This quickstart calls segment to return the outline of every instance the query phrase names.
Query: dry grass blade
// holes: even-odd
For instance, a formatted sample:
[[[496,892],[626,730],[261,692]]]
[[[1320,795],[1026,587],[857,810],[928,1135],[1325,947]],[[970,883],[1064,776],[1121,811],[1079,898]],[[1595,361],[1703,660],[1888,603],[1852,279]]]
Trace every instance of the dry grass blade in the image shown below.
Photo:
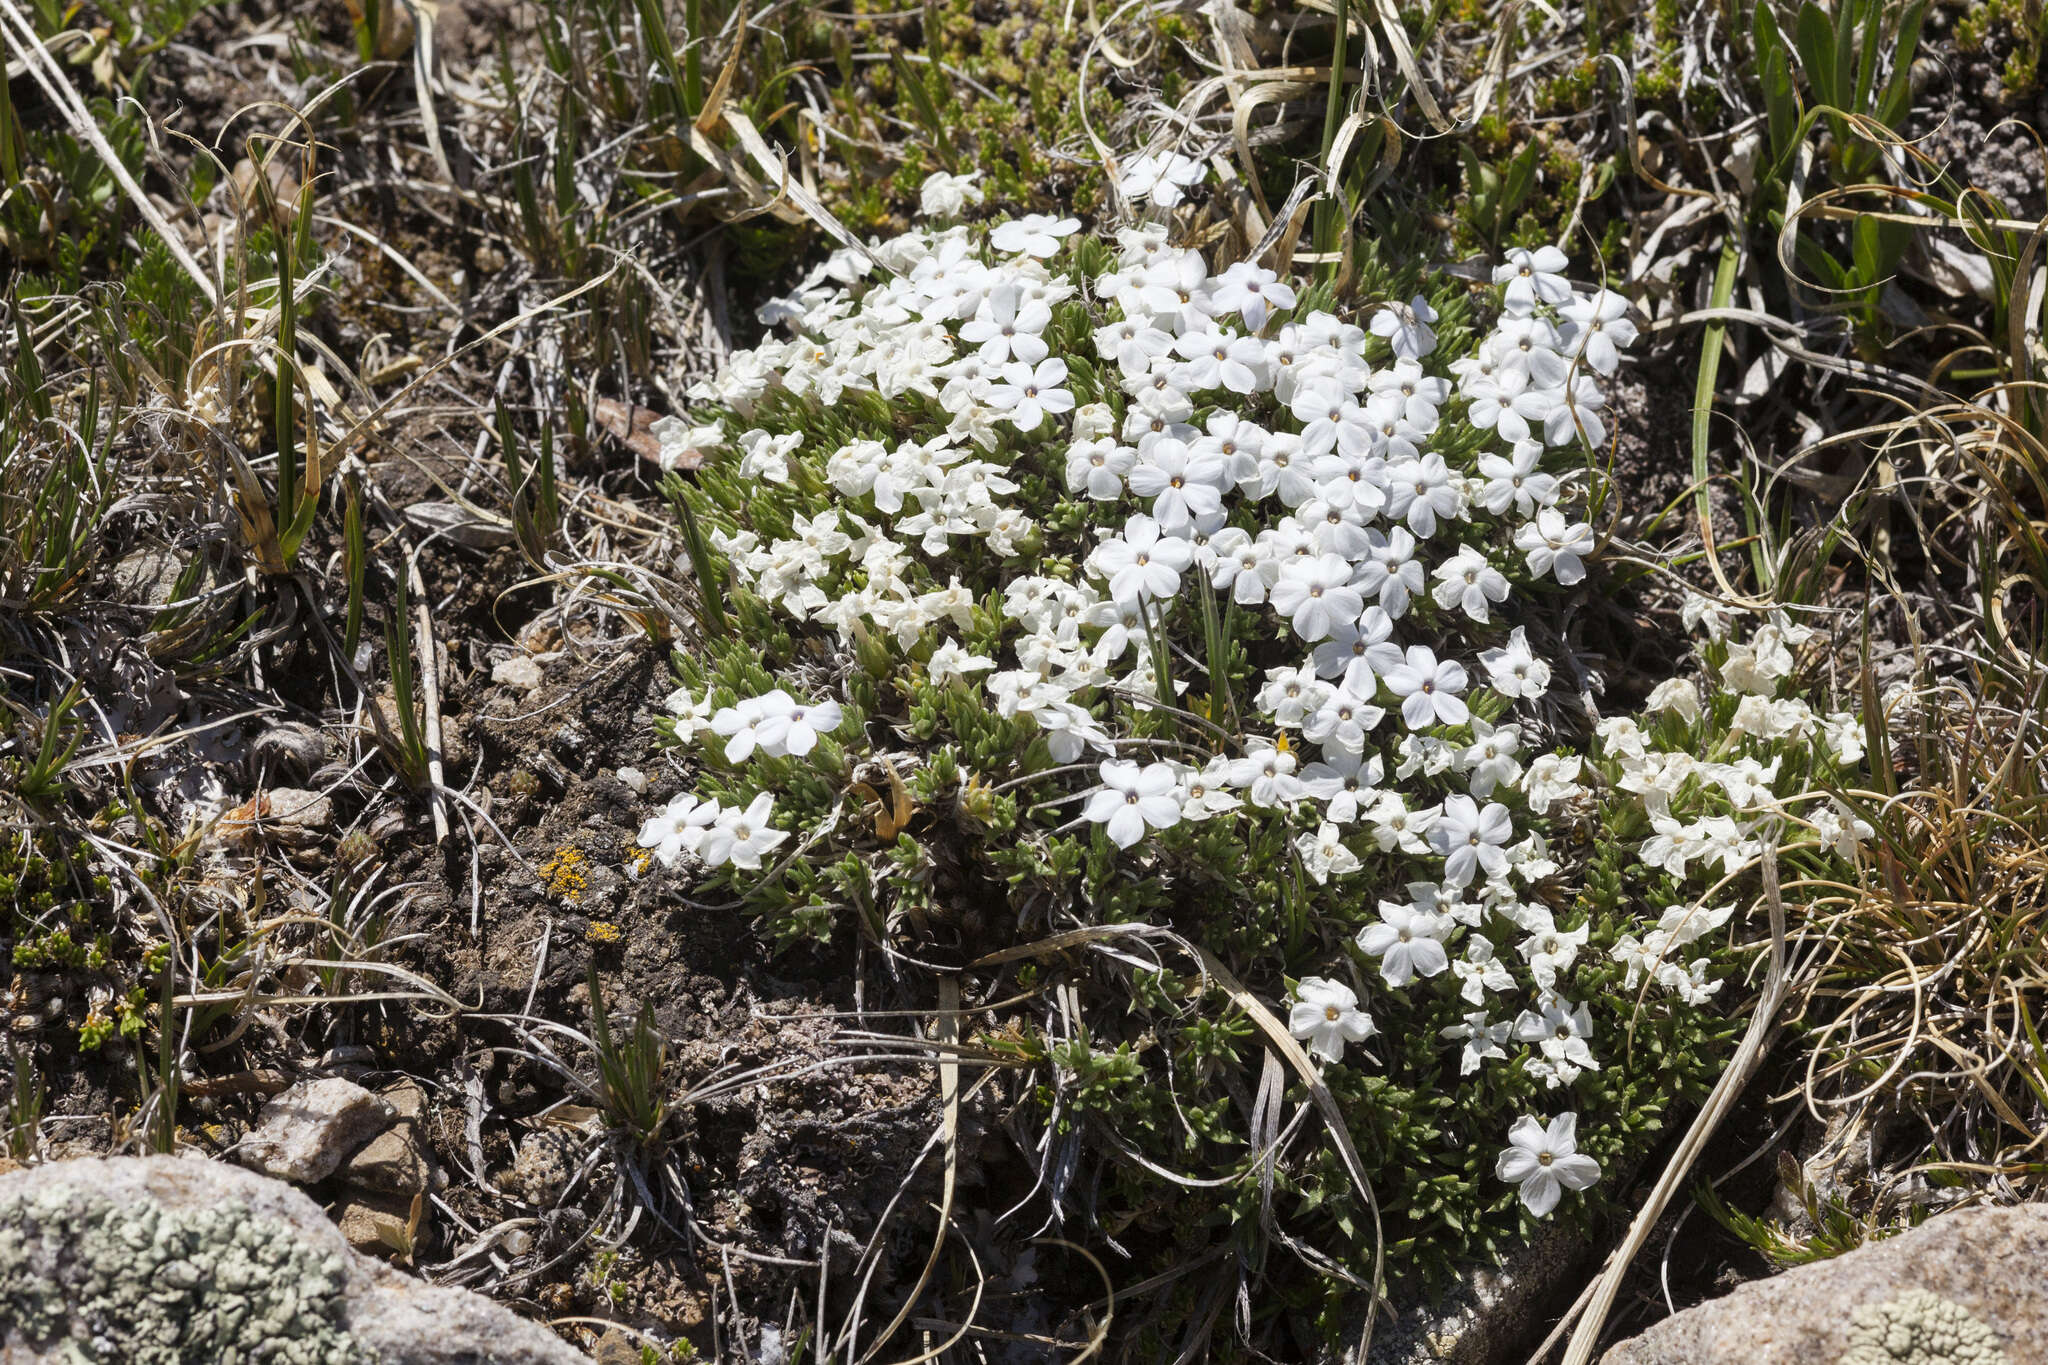
[[[1767,976],[1743,1038],[1727,1068],[1672,1155],[1621,1244],[1607,1260],[1568,1343],[1564,1359],[1565,1365],[1590,1365],[1625,1275],[1718,1127],[1740,1099],[1762,1061],[1766,1044],[1793,984],[1787,952],[1786,912],[1779,888],[1776,842],[1767,834],[1762,851],[1762,896],[1770,921],[1771,949]],[[1547,1347],[1532,1358],[1531,1365],[1541,1365]]]
[[[943,1178],[941,1198],[932,1248],[896,1315],[858,1358],[857,1365],[872,1361],[908,1320],[939,1262],[951,1230],[952,1211],[957,1182],[959,1150],[959,987],[957,979],[949,976],[939,978],[940,1005],[935,1024],[935,1039],[941,1046],[938,1069],[942,1109]],[[915,1365],[933,1356],[928,1352],[903,1365]]]

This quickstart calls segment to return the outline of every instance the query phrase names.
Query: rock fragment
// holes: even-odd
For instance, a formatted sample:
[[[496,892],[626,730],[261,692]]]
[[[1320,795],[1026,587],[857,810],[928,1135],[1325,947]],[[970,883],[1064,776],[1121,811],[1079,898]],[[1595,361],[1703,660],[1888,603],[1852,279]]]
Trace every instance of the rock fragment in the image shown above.
[[[391,1123],[396,1113],[389,1102],[350,1081],[333,1077],[297,1083],[268,1102],[260,1114],[258,1124],[237,1151],[243,1163],[266,1174],[302,1185],[317,1182],[333,1174],[351,1154]]]
[[[1795,1268],[1676,1314],[1606,1352],[1602,1365],[1973,1365],[2010,1365],[2048,1359],[2048,1277],[2039,1272],[2048,1259],[2048,1207],[2032,1205],[2009,1208],[1966,1208],[1935,1217],[1919,1227],[1831,1259]]]

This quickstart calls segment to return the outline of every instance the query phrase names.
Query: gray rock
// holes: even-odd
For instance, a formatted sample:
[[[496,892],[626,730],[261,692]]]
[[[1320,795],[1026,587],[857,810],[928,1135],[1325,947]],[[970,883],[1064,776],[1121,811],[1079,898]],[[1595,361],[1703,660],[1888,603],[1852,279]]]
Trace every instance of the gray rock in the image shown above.
[[[498,662],[492,669],[492,682],[529,694],[543,684],[543,674],[539,664],[530,655],[518,654]]]
[[[341,1168],[341,1177],[350,1184],[381,1192],[408,1195],[428,1191],[433,1171],[419,1145],[411,1121],[401,1120],[390,1128],[378,1134],[346,1161]]]
[[[1402,1296],[1407,1306],[1391,1317],[1383,1310],[1377,1318],[1368,1357],[1369,1365],[1490,1365],[1503,1360],[1521,1360],[1554,1320],[1561,1292],[1567,1303],[1589,1249],[1582,1237],[1553,1225],[1497,1267],[1476,1267],[1463,1272],[1438,1299],[1426,1295]],[[1355,1346],[1359,1323],[1356,1313],[1344,1339]]]
[[[140,1365],[206,1365],[229,1360],[289,1365],[589,1365],[589,1359],[538,1326],[475,1294],[429,1286],[348,1250],[339,1231],[309,1198],[283,1184],[219,1162],[153,1157],[61,1162],[0,1175],[0,1365],[81,1365],[85,1362],[136,1362]]]
[[[1602,1365],[1986,1365],[2016,1365],[2048,1359],[2048,1239],[2048,1206],[1972,1208],[1950,1212],[1893,1238],[1740,1287],[1729,1295],[1681,1312],[1607,1352]]]
[[[392,1122],[395,1113],[390,1103],[353,1082],[332,1077],[297,1083],[268,1102],[259,1116],[258,1126],[243,1142],[237,1154],[245,1164],[272,1176],[302,1184],[314,1183],[331,1176],[354,1151]]]

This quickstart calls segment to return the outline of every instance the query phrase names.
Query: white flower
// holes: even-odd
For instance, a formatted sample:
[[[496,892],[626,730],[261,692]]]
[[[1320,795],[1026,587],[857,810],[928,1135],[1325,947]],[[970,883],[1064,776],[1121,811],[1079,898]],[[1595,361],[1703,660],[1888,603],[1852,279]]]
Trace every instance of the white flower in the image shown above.
[[[1489,622],[1489,604],[1505,602],[1509,594],[1509,586],[1505,577],[1472,545],[1462,545],[1454,556],[1440,563],[1433,574],[1438,581],[1433,596],[1438,606],[1446,611],[1456,606],[1472,619],[1482,623]]]
[[[1797,666],[1785,635],[1775,626],[1766,625],[1759,628],[1748,643],[1729,643],[1721,670],[1723,681],[1730,690],[1768,698],[1775,690],[1778,681],[1790,675]]]
[[[1292,307],[1296,301],[1296,292],[1272,271],[1244,261],[1231,265],[1216,281],[1210,298],[1219,313],[1237,313],[1250,331],[1257,332],[1263,328],[1271,310]]]
[[[1245,792],[1252,804],[1266,808],[1289,806],[1306,796],[1304,784],[1296,774],[1297,761],[1294,753],[1281,750],[1268,741],[1253,740],[1246,756],[1233,761],[1230,771],[1231,785]]]
[[[1405,519],[1415,535],[1425,539],[1435,534],[1439,520],[1454,519],[1464,510],[1464,499],[1459,487],[1452,483],[1448,468],[1441,455],[1432,452],[1388,467],[1387,511],[1389,516]]]
[[[955,681],[966,682],[972,673],[992,669],[994,665],[992,660],[984,656],[969,654],[959,643],[947,639],[935,648],[926,667],[932,684],[942,686]]]
[[[1436,335],[1431,325],[1438,320],[1438,314],[1421,295],[1415,295],[1405,307],[1392,303],[1383,306],[1375,312],[1370,324],[1371,333],[1386,339],[1398,359],[1411,361],[1418,360],[1432,351],[1436,343]]]
[[[1687,862],[1701,852],[1701,836],[1699,830],[1670,817],[1653,815],[1650,820],[1654,834],[1642,844],[1638,856],[1647,865],[1664,870],[1674,877],[1682,880],[1686,874]]]
[[[1077,441],[1067,450],[1066,481],[1069,491],[1086,493],[1089,498],[1098,501],[1113,501],[1123,496],[1124,480],[1136,464],[1137,450],[1108,439],[1086,439]]]
[[[741,434],[739,440],[744,452],[739,467],[740,475],[749,478],[759,478],[778,483],[790,482],[789,457],[802,443],[802,433],[796,432],[775,436],[761,429],[753,429]]]
[[[1129,848],[1143,838],[1148,827],[1164,829],[1180,822],[1179,780],[1171,765],[1161,761],[1142,766],[1128,760],[1107,760],[1097,767],[1104,788],[1091,796],[1083,812],[1086,821],[1105,825],[1107,835],[1119,848]]]
[[[1241,808],[1242,802],[1230,789],[1230,777],[1233,761],[1226,756],[1213,757],[1199,772],[1187,772],[1182,779],[1181,804],[1182,819],[1197,822]]]
[[[1848,713],[1830,713],[1825,719],[1823,730],[1828,747],[1838,762],[1847,765],[1859,763],[1866,754],[1866,732],[1861,717]]]
[[[1162,155],[1142,154],[1128,162],[1119,177],[1118,188],[1123,195],[1134,201],[1148,198],[1160,209],[1171,209],[1183,201],[1186,189],[1200,183],[1206,174],[1204,163],[1177,153],[1167,153]]]
[[[1378,795],[1378,785],[1383,776],[1383,761],[1377,754],[1335,752],[1325,754],[1323,761],[1307,765],[1301,773],[1304,790],[1308,796],[1325,803],[1325,820],[1338,826],[1357,822],[1362,804]]]
[[[760,697],[741,700],[736,706],[722,709],[712,719],[713,732],[728,737],[724,756],[734,764],[745,760],[758,747],[763,754],[802,756],[812,751],[819,735],[838,729],[843,713],[838,704],[830,701],[808,704],[796,701],[788,692],[778,688]]]
[[[1307,871],[1316,884],[1324,885],[1333,877],[1345,876],[1358,870],[1361,864],[1357,856],[1343,843],[1342,832],[1336,824],[1324,822],[1314,834],[1304,833],[1296,839],[1295,846]]]
[[[1465,1043],[1461,1054],[1460,1075],[1468,1075],[1479,1070],[1484,1061],[1505,1058],[1506,1054],[1502,1046],[1509,1039],[1512,1029],[1511,1021],[1492,1022],[1484,1008],[1464,1014],[1462,1023],[1442,1028],[1438,1036]]]
[[[1432,846],[1446,857],[1444,880],[1448,885],[1461,887],[1469,885],[1480,870],[1493,877],[1504,871],[1508,863],[1503,847],[1513,836],[1511,816],[1504,805],[1491,801],[1482,810],[1470,796],[1459,794],[1448,797],[1430,835]]]
[[[1365,818],[1372,824],[1375,840],[1382,851],[1390,852],[1397,849],[1415,856],[1430,852],[1426,837],[1441,814],[1440,808],[1433,806],[1412,810],[1398,791],[1385,791]]]
[[[1047,359],[1048,347],[1040,334],[1052,319],[1049,307],[1043,301],[1025,298],[1020,285],[1002,283],[988,294],[981,313],[958,329],[961,341],[978,347],[981,360],[988,365],[1003,365],[1014,359],[1030,366]]]
[[[1547,507],[1539,510],[1533,522],[1523,524],[1515,534],[1515,546],[1525,552],[1528,571],[1539,577],[1552,573],[1559,583],[1568,586],[1580,582],[1585,576],[1583,559],[1593,553],[1595,544],[1590,526],[1585,523],[1567,523],[1563,514],[1555,508]]]
[[[1383,709],[1364,700],[1346,688],[1338,687],[1320,709],[1304,721],[1303,732],[1306,738],[1322,746],[1327,755],[1339,757],[1364,754],[1367,734],[1378,726],[1385,714]]]
[[[1500,785],[1514,783],[1520,775],[1521,768],[1515,756],[1519,750],[1521,733],[1516,725],[1493,726],[1475,716],[1471,722],[1475,740],[1461,755],[1462,764],[1466,765],[1468,788],[1473,797],[1485,799]]]
[[[1511,632],[1508,647],[1485,650],[1479,657],[1480,664],[1486,668],[1492,690],[1512,698],[1537,699],[1547,690],[1551,674],[1550,666],[1531,652],[1524,627],[1517,626]]]
[[[1195,454],[1180,440],[1165,438],[1155,441],[1127,475],[1131,493],[1154,499],[1150,512],[1165,534],[1185,535],[1199,518],[1212,516],[1222,511],[1222,489],[1230,483],[1224,459],[1218,454]]]
[[[1194,548],[1187,540],[1164,534],[1157,521],[1139,513],[1127,519],[1122,535],[1103,541],[1089,556],[1089,567],[1099,575],[1108,579],[1111,599],[1120,603],[1136,602],[1145,597],[1168,601],[1179,592],[1180,573],[1193,562]]]
[[[644,822],[638,836],[638,846],[649,851],[667,867],[675,867],[684,853],[696,854],[703,842],[707,829],[720,817],[721,809],[717,800],[701,800],[694,793],[682,792],[673,797],[664,809]]]
[[[1265,357],[1264,346],[1255,339],[1212,326],[1204,330],[1189,330],[1175,341],[1174,350],[1184,361],[1171,371],[1172,381],[1182,389],[1192,392],[1223,388],[1239,394],[1250,394],[1258,390]]]
[[[1672,711],[1676,713],[1689,724],[1697,721],[1701,713],[1701,704],[1697,688],[1689,679],[1669,678],[1658,684],[1645,700],[1645,710],[1652,712]]]
[[[724,752],[728,762],[740,763],[752,754],[758,742],[758,726],[764,715],[762,698],[741,699],[735,706],[720,709],[712,718],[711,728],[713,732],[728,739]]]
[[[648,432],[658,441],[658,464],[665,472],[677,469],[691,456],[699,457],[723,447],[723,429],[716,423],[693,426],[672,415],[660,418],[649,425]]]
[[[1297,1039],[1304,1041],[1310,1054],[1334,1063],[1342,1060],[1346,1043],[1360,1044],[1373,1035],[1376,1027],[1370,1017],[1359,1008],[1356,993],[1344,984],[1319,977],[1305,977],[1298,983],[1289,1016],[1290,1033]]]
[[[1590,924],[1582,924],[1574,930],[1559,930],[1549,907],[1531,904],[1520,916],[1522,927],[1530,932],[1517,949],[1531,968],[1532,975],[1540,989],[1547,992],[1555,991],[1557,974],[1570,968],[1589,939]]]
[[[787,755],[799,757],[809,754],[814,748],[820,735],[829,734],[838,728],[843,718],[842,708],[835,702],[802,703],[780,688],[760,698],[761,715],[754,725],[755,741],[764,753],[774,756]]]
[[[1353,567],[1339,555],[1325,554],[1309,560],[1296,559],[1283,565],[1269,598],[1275,610],[1291,618],[1294,629],[1304,640],[1313,641],[1328,637],[1341,621],[1355,621],[1362,615],[1364,604],[1361,593],[1351,585]]]
[[[1039,214],[1029,214],[1019,219],[998,224],[990,233],[990,243],[996,250],[1009,254],[1026,254],[1041,258],[1048,258],[1059,253],[1062,239],[1080,230],[1078,218],[1056,218]]]
[[[1495,947],[1489,939],[1475,934],[1467,939],[1463,958],[1451,963],[1451,969],[1461,982],[1460,995],[1466,1002],[1476,1005],[1483,1004],[1487,992],[1504,992],[1514,988],[1516,981],[1505,965],[1498,960]],[[1512,1029],[1511,1021],[1503,1026]]]
[[[1409,730],[1420,730],[1437,723],[1460,726],[1469,718],[1469,710],[1458,694],[1464,690],[1468,681],[1466,670],[1455,660],[1439,661],[1429,647],[1408,646],[1402,663],[1383,670],[1381,679],[1402,701],[1402,717]]]
[[[1381,974],[1390,987],[1404,987],[1418,975],[1428,977],[1440,974],[1449,967],[1449,958],[1442,940],[1454,927],[1452,920],[1412,905],[1404,905],[1382,900],[1378,907],[1381,922],[1363,927],[1355,938],[1361,950],[1380,959]]]
[[[664,699],[664,708],[674,719],[674,729],[678,741],[686,744],[694,742],[699,733],[710,728],[713,714],[709,691],[702,698],[693,698],[686,688],[678,687]]]
[[[984,192],[974,183],[983,173],[979,170],[956,175],[943,171],[934,172],[923,181],[920,190],[920,207],[924,216],[933,219],[948,219],[958,217],[968,206],[983,203]]]
[[[1076,402],[1071,393],[1060,387],[1067,380],[1068,368],[1064,361],[1055,356],[1038,361],[1035,368],[1020,361],[1007,362],[1001,369],[1002,382],[991,386],[986,396],[988,406],[1004,413],[1020,431],[1035,431],[1047,415],[1068,412]]]
[[[1577,781],[1584,763],[1580,755],[1544,754],[1533,760],[1523,775],[1521,785],[1530,807],[1537,812],[1545,812],[1558,801],[1571,799],[1585,790]]]
[[[1617,348],[1626,348],[1636,339],[1637,329],[1628,316],[1630,304],[1622,296],[1603,289],[1595,294],[1578,298],[1559,311],[1568,321],[1566,340],[1568,349],[1583,356],[1587,364],[1600,375],[1612,375],[1619,364]]]
[[[1508,1147],[1500,1153],[1495,1171],[1501,1180],[1519,1185],[1519,1199],[1535,1218],[1545,1217],[1556,1207],[1564,1190],[1580,1191],[1589,1188],[1601,1178],[1600,1165],[1592,1158],[1575,1152],[1576,1112],[1566,1112],[1551,1120],[1547,1127],[1533,1116],[1520,1116],[1510,1130]]]
[[[1504,515],[1511,507],[1524,518],[1533,516],[1538,509],[1552,505],[1559,496],[1560,483],[1556,477],[1540,470],[1539,465],[1543,452],[1541,443],[1530,440],[1516,441],[1511,458],[1491,453],[1482,454],[1477,461],[1478,473],[1487,481],[1477,501],[1496,516]]]
[[[1494,269],[1494,283],[1507,285],[1503,301],[1508,313],[1526,316],[1538,302],[1560,307],[1572,302],[1572,291],[1562,272],[1569,267],[1568,257],[1555,246],[1543,246],[1534,251],[1523,248],[1511,248],[1506,253],[1506,262]]]
[[[762,854],[778,846],[789,837],[787,832],[773,829],[768,824],[773,808],[771,796],[765,792],[757,795],[746,809],[725,809],[706,832],[698,851],[700,857],[707,866],[714,868],[729,864],[742,869],[757,870],[762,866]]]
[[[1515,1020],[1515,1036],[1519,1041],[1538,1044],[1543,1062],[1548,1063],[1551,1088],[1571,1082],[1582,1070],[1599,1070],[1599,1064],[1592,1055],[1587,1040],[1593,1032],[1590,1010],[1584,1002],[1576,1004],[1553,995],[1543,998],[1540,1012],[1525,1009]]]

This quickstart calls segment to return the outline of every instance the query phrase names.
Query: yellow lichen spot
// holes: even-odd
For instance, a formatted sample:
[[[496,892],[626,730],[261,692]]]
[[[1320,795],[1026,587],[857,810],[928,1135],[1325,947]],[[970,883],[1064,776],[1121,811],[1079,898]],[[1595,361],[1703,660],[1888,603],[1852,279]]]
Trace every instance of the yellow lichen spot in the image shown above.
[[[622,860],[622,867],[628,877],[636,880],[646,874],[653,862],[653,855],[650,849],[635,848],[628,851]]]
[[[587,859],[581,850],[571,845],[565,845],[557,850],[539,869],[540,885],[550,895],[572,904],[579,902],[587,886]]]
[[[622,933],[618,925],[609,921],[596,920],[591,922],[586,932],[586,937],[589,942],[596,944],[613,944],[621,941]]]

